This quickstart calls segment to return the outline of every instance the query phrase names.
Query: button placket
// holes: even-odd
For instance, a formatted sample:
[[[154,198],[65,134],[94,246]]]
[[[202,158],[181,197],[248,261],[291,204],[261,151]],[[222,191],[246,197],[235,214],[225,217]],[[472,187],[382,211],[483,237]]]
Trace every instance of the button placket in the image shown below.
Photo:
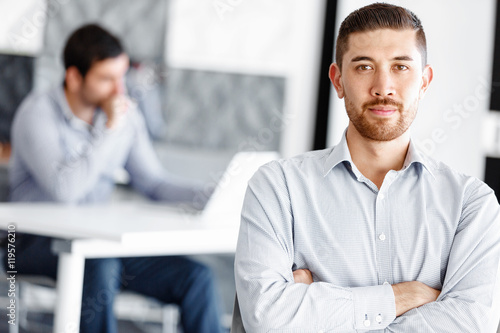
[[[375,210],[375,236],[376,256],[379,282],[380,286],[385,281],[391,280],[392,276],[391,267],[390,234],[389,235],[390,227],[389,229],[390,221],[390,202],[388,201],[389,195],[387,191],[394,175],[388,175],[384,185],[381,188],[377,196]]]

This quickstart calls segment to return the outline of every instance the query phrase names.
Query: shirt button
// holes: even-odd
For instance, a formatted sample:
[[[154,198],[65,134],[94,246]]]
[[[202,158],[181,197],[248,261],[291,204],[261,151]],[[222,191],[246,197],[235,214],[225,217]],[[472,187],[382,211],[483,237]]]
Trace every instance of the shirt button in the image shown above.
[[[377,317],[375,318],[378,323],[380,324],[382,322],[382,318],[381,315],[377,315],[379,316],[375,316]]]
[[[386,279],[385,282],[384,281],[383,285],[389,285],[390,284]]]
[[[378,240],[385,241],[386,237],[384,233],[381,233],[378,238],[380,239]]]
[[[325,331],[323,330],[319,330],[318,333],[325,333]]]
[[[378,196],[380,200],[384,200],[385,199],[385,195],[383,194],[379,194],[379,196]]]
[[[365,327],[369,327],[371,323],[370,324],[370,320],[366,319],[368,320],[364,320],[363,323]]]

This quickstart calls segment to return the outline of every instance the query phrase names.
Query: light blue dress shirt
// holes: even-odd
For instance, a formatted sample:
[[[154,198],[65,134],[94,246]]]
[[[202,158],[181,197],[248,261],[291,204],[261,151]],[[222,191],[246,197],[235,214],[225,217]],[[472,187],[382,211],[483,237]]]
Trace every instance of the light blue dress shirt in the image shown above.
[[[497,309],[500,249],[500,209],[493,191],[480,180],[455,172],[445,165],[422,154],[411,141],[402,170],[388,172],[380,189],[360,173],[352,161],[344,134],[340,143],[334,148],[310,152],[294,158],[271,162],[260,169],[249,183],[243,209],[235,263],[236,288],[243,321],[247,332],[451,332],[455,333],[494,332],[500,315]],[[405,281],[419,281],[442,291],[437,301],[412,310],[396,318],[395,299],[391,285]],[[293,271],[302,268],[311,270],[315,283],[309,285],[293,282]]]
[[[96,111],[92,126],[74,115],[69,106],[62,86],[43,93],[33,93],[26,98],[16,112],[12,128],[12,144],[13,150],[9,167],[9,178],[12,201],[46,201],[77,204],[88,203],[100,203],[109,199],[115,185],[114,174],[118,169],[124,168],[130,175],[131,184],[140,192],[152,199],[172,202],[176,201],[187,202],[202,206],[206,200],[206,196],[201,192],[202,187],[192,182],[181,179],[166,172],[157,157],[150,141],[143,117],[136,108],[129,109],[119,127],[109,130],[105,125],[107,118],[102,110]]]

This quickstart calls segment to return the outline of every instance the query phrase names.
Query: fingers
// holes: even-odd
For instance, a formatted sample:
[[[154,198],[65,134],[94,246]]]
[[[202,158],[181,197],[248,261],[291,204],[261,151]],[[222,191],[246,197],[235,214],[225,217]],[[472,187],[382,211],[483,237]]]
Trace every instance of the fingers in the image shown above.
[[[415,280],[416,285],[418,288],[418,293],[421,297],[422,299],[422,303],[425,304],[430,302],[437,301],[436,300],[440,293],[440,291],[429,286],[423,283],[416,281]]]
[[[106,114],[108,119],[106,125],[109,128],[116,128],[123,118],[126,113],[134,104],[130,99],[130,98],[125,95],[116,95],[111,98],[103,103],[102,109]]]
[[[309,270],[305,269],[300,269],[293,272],[294,282],[297,283],[302,283],[307,284],[309,285],[313,283],[313,279],[312,274]]]
[[[434,289],[430,287],[427,287],[431,290],[429,291],[431,295],[430,298],[432,302],[435,301],[436,301],[439,296],[441,291],[436,289]]]

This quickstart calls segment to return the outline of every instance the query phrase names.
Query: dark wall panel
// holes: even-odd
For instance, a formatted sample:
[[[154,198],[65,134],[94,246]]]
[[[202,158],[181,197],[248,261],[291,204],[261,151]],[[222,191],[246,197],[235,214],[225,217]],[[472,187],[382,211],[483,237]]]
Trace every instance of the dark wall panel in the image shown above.
[[[490,110],[500,111],[500,19],[500,0],[498,2],[497,0],[495,36],[494,51],[493,65],[492,80],[492,84],[490,104]]]
[[[329,68],[333,60],[335,40],[335,21],[337,5],[337,0],[329,0],[326,5],[324,26],[323,33],[323,40],[318,89],[315,129],[313,148],[314,150],[326,148],[328,132],[328,122],[330,106],[330,101],[331,83],[328,76]]]
[[[498,158],[486,157],[485,178],[485,182],[494,190],[497,197],[500,202],[500,159]]]
[[[33,72],[34,58],[30,57],[0,54],[0,142],[10,142],[10,128],[15,111],[26,95],[31,91],[33,84]]]

